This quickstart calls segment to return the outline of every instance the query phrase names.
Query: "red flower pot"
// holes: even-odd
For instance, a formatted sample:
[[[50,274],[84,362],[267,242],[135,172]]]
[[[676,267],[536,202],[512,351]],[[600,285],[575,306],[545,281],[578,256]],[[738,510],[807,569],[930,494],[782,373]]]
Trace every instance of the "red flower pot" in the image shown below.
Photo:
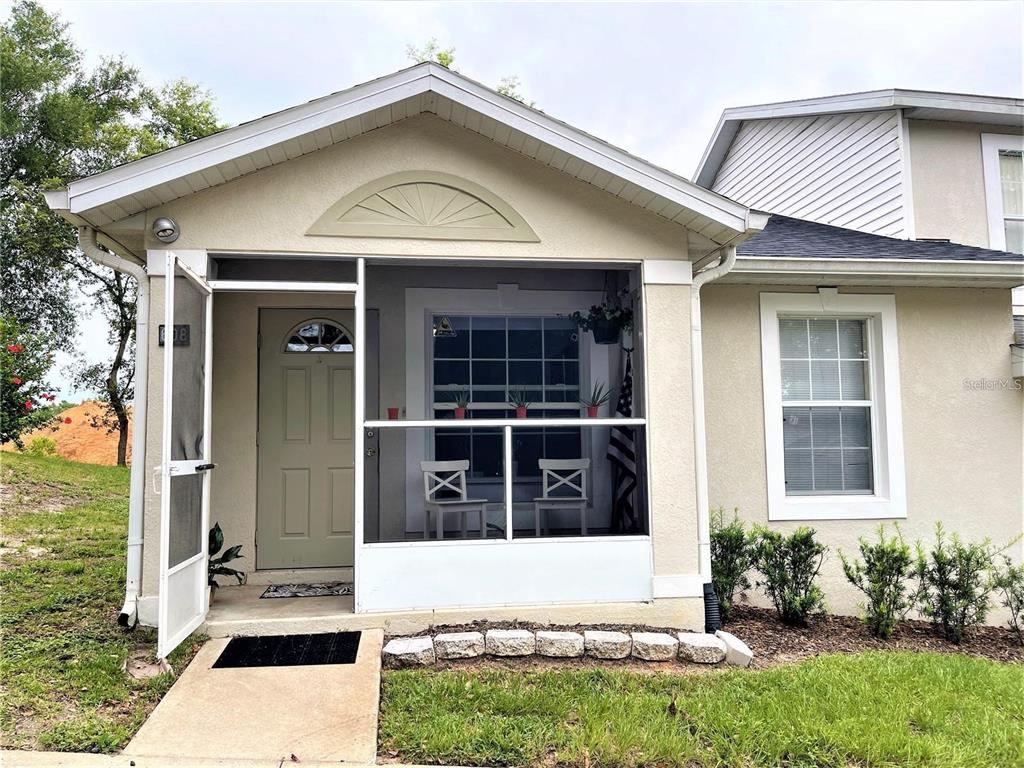
[[[455,419],[465,419],[466,415],[466,407],[456,406],[454,410],[454,415]]]
[[[516,417],[519,419],[523,419],[527,418],[527,406],[516,406]]]
[[[388,420],[399,420],[399,415],[400,409],[397,407],[387,407]]]
[[[586,406],[587,418],[597,418],[598,416],[599,406]]]

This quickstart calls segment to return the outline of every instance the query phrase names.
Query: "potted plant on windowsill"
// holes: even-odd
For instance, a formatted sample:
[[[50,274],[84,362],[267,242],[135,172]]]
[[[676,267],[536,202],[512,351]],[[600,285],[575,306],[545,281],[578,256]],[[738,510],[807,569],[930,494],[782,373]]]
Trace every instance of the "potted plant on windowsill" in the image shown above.
[[[454,419],[465,419],[468,406],[470,402],[470,394],[469,390],[464,389],[456,391],[455,398]]]
[[[509,404],[516,409],[516,418],[523,419],[527,418],[527,410],[532,403],[528,400],[525,392],[521,390],[513,390],[509,392]]]
[[[592,305],[586,313],[578,311],[571,313],[570,318],[580,329],[592,332],[594,343],[602,345],[609,345],[618,342],[622,330],[629,331],[633,328],[633,309],[622,305],[622,299],[626,296],[626,291],[621,291],[613,297],[607,299],[599,305]]]
[[[590,395],[580,400],[580,404],[586,408],[586,413],[588,418],[597,418],[599,409],[603,405],[609,401],[611,392],[606,389],[604,382],[596,382],[594,385]]]

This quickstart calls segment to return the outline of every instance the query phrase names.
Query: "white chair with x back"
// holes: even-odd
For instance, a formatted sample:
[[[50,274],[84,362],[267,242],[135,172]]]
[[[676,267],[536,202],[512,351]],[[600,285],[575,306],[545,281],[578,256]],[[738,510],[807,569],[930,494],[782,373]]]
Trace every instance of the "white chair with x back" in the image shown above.
[[[542,497],[534,497],[535,527],[535,535],[539,537],[541,532],[542,513],[562,509],[577,510],[580,516],[580,532],[582,536],[587,536],[586,514],[587,500],[587,474],[590,467],[590,459],[538,459],[538,466],[542,473]],[[549,530],[548,521],[545,517],[545,531]]]
[[[438,541],[444,539],[444,516],[446,511],[461,513],[461,527],[463,539],[467,537],[467,513],[477,512],[480,526],[480,538],[487,538],[485,506],[487,500],[482,498],[468,498],[466,476],[469,466],[469,460],[455,460],[451,461],[421,461],[424,484],[425,518],[423,535],[425,540],[430,538],[430,514],[434,514]]]

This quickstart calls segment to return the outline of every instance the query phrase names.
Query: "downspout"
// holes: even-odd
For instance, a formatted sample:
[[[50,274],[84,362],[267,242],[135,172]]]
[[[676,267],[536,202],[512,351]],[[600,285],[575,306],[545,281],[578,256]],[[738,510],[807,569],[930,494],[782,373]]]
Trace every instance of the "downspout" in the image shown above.
[[[712,587],[710,528],[710,510],[708,486],[708,469],[706,435],[700,290],[706,284],[726,274],[734,267],[736,260],[736,246],[726,244],[724,257],[717,266],[699,272],[694,276],[691,288],[691,363],[695,468],[695,480],[697,503],[699,573],[702,581],[705,605],[705,631],[713,632],[720,627],[718,602]]]
[[[142,555],[144,514],[146,429],[149,358],[149,341],[148,322],[150,302],[150,282],[144,267],[98,247],[95,229],[84,226],[79,228],[79,244],[83,251],[92,261],[134,278],[137,283],[135,377],[133,408],[134,427],[130,479],[125,601],[118,617],[118,623],[123,626],[134,627],[138,622],[137,602],[139,597],[142,571]]]

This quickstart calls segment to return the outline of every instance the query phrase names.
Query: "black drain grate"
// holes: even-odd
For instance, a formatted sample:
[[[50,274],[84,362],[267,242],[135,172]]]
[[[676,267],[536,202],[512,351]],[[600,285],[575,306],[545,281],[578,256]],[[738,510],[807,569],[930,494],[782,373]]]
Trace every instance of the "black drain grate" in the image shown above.
[[[238,637],[231,639],[212,668],[274,667],[337,664],[351,664],[355,662],[359,646],[361,632],[339,632],[331,633],[252,637]]]

